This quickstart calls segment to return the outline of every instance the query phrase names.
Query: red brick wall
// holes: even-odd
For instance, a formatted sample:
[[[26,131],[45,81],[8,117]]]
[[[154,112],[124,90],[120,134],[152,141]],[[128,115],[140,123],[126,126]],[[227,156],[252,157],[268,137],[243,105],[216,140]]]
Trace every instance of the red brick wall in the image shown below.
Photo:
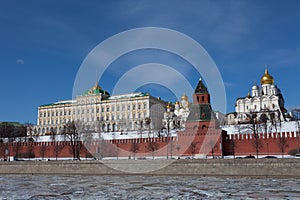
[[[233,154],[235,150],[235,155],[256,155],[256,149],[254,144],[255,140],[252,134],[235,134],[230,136],[228,135],[227,134],[226,138],[223,143],[225,154],[228,154],[233,155]],[[280,139],[277,133],[269,133],[267,134],[260,134],[259,138],[261,138],[259,140],[262,146],[259,150],[259,154],[264,155],[281,155],[280,143]],[[289,132],[285,133],[285,132],[281,134],[284,135],[286,140],[286,144],[288,145],[285,149],[284,154],[287,155],[289,150],[296,149],[298,145],[298,141],[297,136],[295,132]]]
[[[97,157],[103,156],[104,157],[134,157],[132,147],[135,142],[138,147],[135,156],[138,157],[149,157],[153,155],[151,150],[149,148],[150,143],[157,143],[158,149],[154,152],[154,156],[166,156],[168,151],[169,158],[171,154],[175,157],[179,155],[190,156],[193,154],[205,154],[212,155],[212,146],[213,146],[215,156],[222,156],[220,145],[222,141],[222,147],[224,155],[232,155],[235,153],[236,156],[243,155],[256,155],[256,151],[253,143],[255,139],[249,134],[242,134],[228,135],[220,129],[212,129],[204,130],[203,128],[194,130],[188,129],[182,132],[178,132],[178,137],[167,138],[148,138],[100,141],[90,142],[92,143],[85,142],[80,151],[81,158],[92,157],[91,154]],[[0,158],[3,158],[7,156],[15,156],[21,158],[27,158],[31,152],[35,158],[50,158],[55,159],[56,157],[55,149],[59,148],[58,157],[61,158],[72,158],[72,154],[70,142],[24,142],[20,143],[0,143]],[[281,151],[278,144],[279,142],[279,137],[274,133],[270,134],[261,134],[260,139],[262,146],[259,150],[259,154],[264,155],[281,155]],[[286,155],[290,149],[296,149],[298,144],[296,135],[293,131],[292,133],[283,133],[286,137],[286,142],[288,146],[285,150],[284,154]],[[5,155],[7,147],[9,150],[9,155]],[[213,144],[209,143],[212,141],[217,141]],[[168,142],[168,150],[166,147]],[[44,157],[42,155],[44,151]]]

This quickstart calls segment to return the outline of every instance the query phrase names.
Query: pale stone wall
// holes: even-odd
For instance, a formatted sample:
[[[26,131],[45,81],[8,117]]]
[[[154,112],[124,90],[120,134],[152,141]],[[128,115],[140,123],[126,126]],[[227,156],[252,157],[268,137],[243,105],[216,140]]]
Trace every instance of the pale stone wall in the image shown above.
[[[36,175],[41,174],[54,175],[120,175],[131,174],[154,175],[178,175],[201,176],[240,176],[263,177],[282,177],[299,178],[300,159],[245,159],[241,160],[233,159],[223,160],[177,160],[173,162],[170,160],[136,160],[102,161],[60,161],[38,162],[31,161],[21,162],[0,162],[0,174],[25,174]],[[150,166],[159,170],[153,171],[148,171]],[[159,167],[164,165],[167,167],[161,168]],[[119,171],[114,169],[121,169],[124,171]],[[135,173],[129,173],[133,171]]]

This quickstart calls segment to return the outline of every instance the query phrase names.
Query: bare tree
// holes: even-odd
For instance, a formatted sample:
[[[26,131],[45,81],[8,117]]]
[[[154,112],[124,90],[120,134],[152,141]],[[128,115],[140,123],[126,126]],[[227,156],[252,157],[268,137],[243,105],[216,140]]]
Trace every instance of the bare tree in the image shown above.
[[[31,158],[35,158],[34,149],[34,147],[33,142],[28,142],[27,147],[27,154],[29,161]]]
[[[64,127],[63,134],[66,140],[68,140],[70,143],[70,150],[73,156],[73,159],[80,159],[80,151],[82,147],[81,137],[79,132],[77,129],[74,121],[70,122],[68,122]]]
[[[40,147],[39,152],[42,157],[42,159],[43,161],[46,153],[47,147],[47,145],[46,147],[43,143]]]
[[[194,157],[196,152],[196,147],[198,143],[198,142],[193,141],[190,145],[191,153],[192,153],[192,157]]]
[[[148,139],[150,137],[151,127],[151,118],[150,117],[146,117],[145,120],[145,125],[148,126]]]
[[[180,148],[181,148],[179,144],[177,144],[176,147],[177,152],[178,156],[178,160],[180,157]]]
[[[282,136],[279,134],[278,133],[279,138],[278,136],[277,146],[279,147],[282,157],[283,158],[284,158],[284,154],[287,147],[288,149],[288,145],[289,146],[286,138],[285,135],[282,135]]]
[[[21,147],[20,144],[21,146],[20,142],[17,142],[13,147],[13,149],[15,153],[15,157],[18,158],[19,157],[20,147]]]
[[[259,139],[259,134],[258,132],[254,132],[253,137],[254,135],[254,140],[252,142],[253,147],[255,148],[256,155],[257,159],[260,151],[260,150],[263,146],[260,137]]]
[[[58,160],[59,153],[63,150],[64,146],[63,144],[62,146],[60,142],[54,142],[54,151],[56,160]]]
[[[134,157],[135,160],[135,155],[139,150],[139,144],[135,142],[131,143],[131,149],[130,149],[132,153],[133,151]]]
[[[0,144],[0,156],[4,158],[5,158],[5,154],[6,146],[2,141]]]
[[[151,141],[153,142],[149,142],[148,145],[148,150],[152,152],[152,157],[154,161],[154,155],[156,150],[157,151],[159,148],[159,144],[155,141]]]
[[[52,142],[55,142],[56,140],[56,134],[57,134],[55,129],[52,127],[50,129],[50,138]]]
[[[27,134],[26,134],[28,138],[29,136],[29,139],[33,139],[34,135],[34,131],[33,124],[29,123],[26,123],[25,125],[27,129]]]
[[[235,159],[237,147],[238,146],[236,140],[234,139],[232,139],[231,143],[233,151],[233,155]]]
[[[261,148],[263,147],[262,142],[259,136],[259,131],[261,131],[261,124],[259,120],[257,118],[257,114],[254,112],[250,112],[250,114],[248,116],[250,125],[248,127],[252,132],[253,138],[252,142],[252,146],[254,147],[256,154],[257,159]],[[264,117],[260,120],[264,123],[266,123],[266,118]]]
[[[215,142],[212,140],[211,139],[208,143],[209,150],[211,151],[212,155],[213,159],[214,158],[215,146]]]
[[[296,122],[296,126],[297,140],[297,154],[300,154],[300,138],[299,140],[300,134],[300,108],[296,108],[292,110],[292,113],[294,118]]]

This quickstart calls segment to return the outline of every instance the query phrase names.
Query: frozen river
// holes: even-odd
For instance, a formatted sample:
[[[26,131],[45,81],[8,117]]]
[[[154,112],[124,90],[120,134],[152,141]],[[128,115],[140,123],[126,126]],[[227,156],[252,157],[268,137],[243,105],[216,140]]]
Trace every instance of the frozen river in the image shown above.
[[[94,199],[265,199],[300,199],[300,179],[248,178],[231,178],[209,177],[175,176],[14,176],[8,175],[0,177],[0,199]]]

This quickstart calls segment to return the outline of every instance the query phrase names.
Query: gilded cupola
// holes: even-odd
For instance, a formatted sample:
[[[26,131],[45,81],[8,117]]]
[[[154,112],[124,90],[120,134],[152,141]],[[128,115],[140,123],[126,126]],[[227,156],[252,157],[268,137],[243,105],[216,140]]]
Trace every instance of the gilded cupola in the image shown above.
[[[261,78],[261,85],[268,84],[274,84],[274,80],[272,76],[268,73],[268,69],[265,69],[265,73],[264,74]]]

